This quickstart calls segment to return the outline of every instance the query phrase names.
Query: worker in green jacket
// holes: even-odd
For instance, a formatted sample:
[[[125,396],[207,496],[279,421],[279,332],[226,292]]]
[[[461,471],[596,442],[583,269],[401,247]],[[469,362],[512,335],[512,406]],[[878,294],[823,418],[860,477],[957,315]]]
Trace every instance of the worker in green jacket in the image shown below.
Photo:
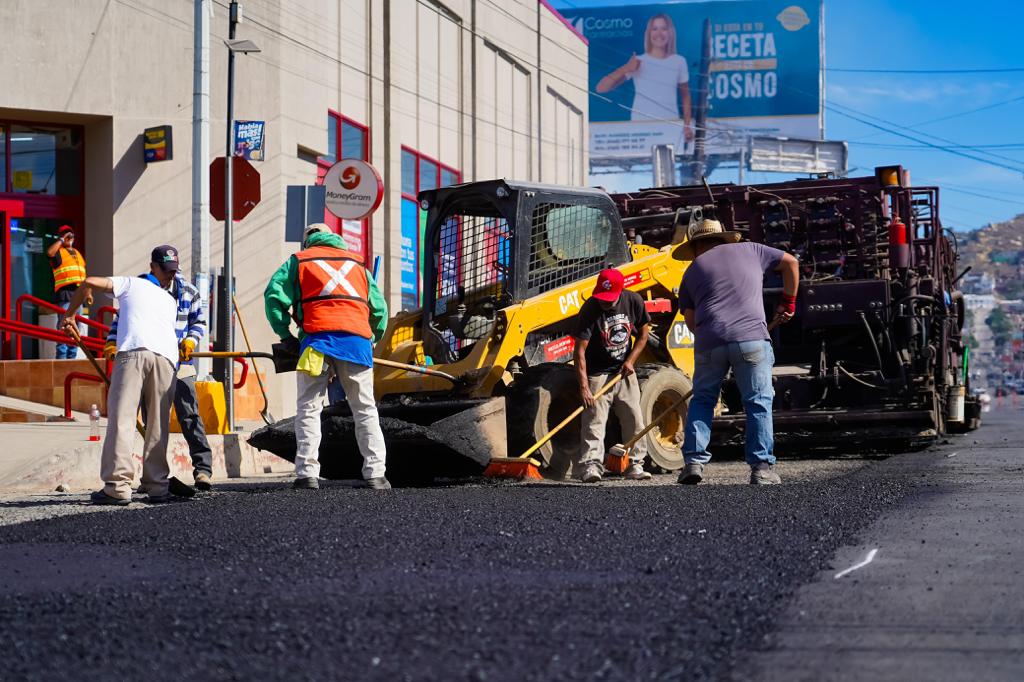
[[[337,376],[344,390],[352,412],[357,440],[364,464],[362,473],[367,486],[376,489],[391,489],[385,474],[386,451],[373,390],[373,343],[381,339],[386,329],[388,316],[386,301],[358,254],[348,251],[343,238],[322,222],[307,226],[303,239],[303,249],[287,260],[273,275],[264,292],[266,316],[272,328],[286,346],[299,355],[297,378],[297,412],[294,423],[297,448],[295,460],[296,478],[292,486],[299,489],[319,489],[318,452],[321,440],[320,416],[327,394],[330,374]],[[290,325],[293,318],[300,329],[300,339],[293,336]]]

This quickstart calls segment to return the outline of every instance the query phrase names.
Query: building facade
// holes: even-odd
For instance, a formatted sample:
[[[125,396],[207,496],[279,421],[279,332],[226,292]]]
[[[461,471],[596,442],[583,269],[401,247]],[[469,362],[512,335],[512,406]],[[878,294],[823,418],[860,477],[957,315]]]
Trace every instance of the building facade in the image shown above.
[[[262,292],[269,276],[297,247],[285,239],[286,187],[316,184],[336,159],[358,157],[373,163],[381,175],[386,193],[377,212],[364,222],[326,218],[369,263],[380,257],[378,279],[394,311],[417,307],[422,285],[422,216],[415,200],[417,191],[457,182],[497,178],[580,185],[586,180],[587,48],[585,41],[544,0],[245,0],[236,38],[253,40],[261,52],[235,57],[235,119],[266,121],[265,159],[253,163],[261,175],[262,202],[234,227],[234,260],[238,304],[255,346],[266,348],[275,340],[263,316]],[[25,293],[47,298],[53,291],[45,249],[63,223],[73,225],[92,274],[124,274],[146,270],[151,247],[165,242],[180,247],[184,265],[191,273],[192,198],[193,0],[7,0],[0,9],[0,222],[4,234],[1,317],[14,317],[17,299]],[[196,161],[207,164],[225,151],[228,1],[210,1],[210,158]],[[172,127],[172,158],[146,164],[143,130],[156,126]],[[220,265],[223,257],[223,224],[210,219],[211,264]],[[272,401],[278,408],[291,402],[287,379],[279,382]]]

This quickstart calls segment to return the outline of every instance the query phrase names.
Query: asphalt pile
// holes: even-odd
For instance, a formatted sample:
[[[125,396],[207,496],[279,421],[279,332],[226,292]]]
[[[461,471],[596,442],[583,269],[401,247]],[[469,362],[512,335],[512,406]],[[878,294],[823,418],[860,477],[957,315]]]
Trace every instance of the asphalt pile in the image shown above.
[[[765,636],[788,595],[825,566],[836,547],[852,542],[860,529],[904,496],[908,484],[883,475],[884,464],[874,464],[848,477],[779,486],[584,486],[485,484],[375,492],[329,484],[319,491],[291,491],[278,484],[235,488],[179,504],[55,518],[0,528],[0,645],[3,679],[94,679],[108,675],[154,679],[551,680],[724,679],[747,651],[765,646]]]

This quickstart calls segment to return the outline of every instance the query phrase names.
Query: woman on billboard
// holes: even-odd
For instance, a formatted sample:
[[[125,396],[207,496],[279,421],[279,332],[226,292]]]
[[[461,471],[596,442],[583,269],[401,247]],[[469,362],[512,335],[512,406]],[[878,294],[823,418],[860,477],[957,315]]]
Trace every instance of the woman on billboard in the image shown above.
[[[627,80],[633,80],[635,93],[631,111],[631,121],[638,122],[683,119],[685,139],[689,141],[693,139],[693,130],[691,120],[691,97],[688,85],[688,66],[685,58],[676,52],[676,31],[671,18],[663,13],[652,16],[648,21],[644,37],[644,53],[638,57],[635,52],[625,64],[601,79],[595,88],[598,93],[606,93],[620,86]],[[682,117],[679,108],[680,98],[682,102]]]

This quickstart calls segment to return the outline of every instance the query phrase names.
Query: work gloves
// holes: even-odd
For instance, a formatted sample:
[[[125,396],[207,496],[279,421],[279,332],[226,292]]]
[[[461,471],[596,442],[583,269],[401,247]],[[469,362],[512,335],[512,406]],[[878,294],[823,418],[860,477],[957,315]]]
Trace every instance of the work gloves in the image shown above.
[[[779,324],[785,323],[792,319],[795,313],[796,303],[796,296],[783,293],[775,310],[775,315],[772,324],[773,327]]]
[[[107,341],[103,348],[103,355],[105,359],[109,362],[113,362],[115,358],[117,351],[116,343],[113,341]]]
[[[181,362],[190,362],[192,354],[195,350],[197,344],[195,340],[191,338],[184,338],[179,345],[179,358]]]
[[[796,301],[797,299],[795,295],[789,295],[782,293],[779,303],[776,309],[777,313],[784,314],[791,316],[795,314]]]

